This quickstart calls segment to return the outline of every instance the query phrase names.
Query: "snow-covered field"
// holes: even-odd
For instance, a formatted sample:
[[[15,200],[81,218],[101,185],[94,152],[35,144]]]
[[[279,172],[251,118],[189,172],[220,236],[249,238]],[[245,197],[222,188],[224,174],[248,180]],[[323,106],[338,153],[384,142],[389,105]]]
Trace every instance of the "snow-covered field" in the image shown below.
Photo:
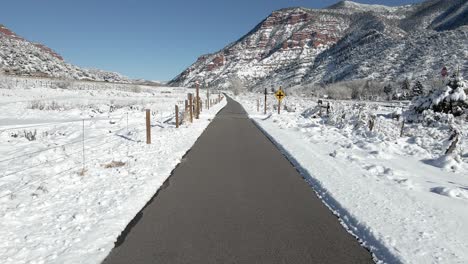
[[[0,263],[98,263],[108,255],[121,231],[157,191],[215,115],[225,105],[225,100],[208,110],[204,110],[198,120],[191,124],[186,120],[179,129],[175,128],[175,104],[183,112],[186,93],[195,91],[183,88],[149,87],[85,82],[66,85],[67,89],[61,89],[46,80],[11,82],[0,90],[0,238]],[[146,145],[145,122],[145,109],[152,109],[152,145]],[[204,90],[201,94],[203,102],[206,96]]]
[[[276,100],[270,95],[267,115],[262,115],[263,105],[257,110],[257,100],[264,97],[259,94],[248,94],[235,97],[244,107],[251,117],[272,139],[295,164],[327,206],[337,215],[344,226],[372,251],[377,261],[388,263],[468,263],[468,142],[465,134],[460,140],[458,155],[448,157],[444,155],[449,143],[449,122],[442,117],[437,120],[427,120],[422,123],[406,124],[400,137],[402,122],[391,118],[392,114],[402,111],[374,104],[330,101],[332,110],[327,118],[325,108],[321,118],[316,110],[317,99],[288,96],[284,102],[290,112],[283,110],[279,116],[271,106]],[[468,131],[467,121],[459,117],[453,124],[461,131]],[[369,131],[368,121],[375,116],[374,131]]]

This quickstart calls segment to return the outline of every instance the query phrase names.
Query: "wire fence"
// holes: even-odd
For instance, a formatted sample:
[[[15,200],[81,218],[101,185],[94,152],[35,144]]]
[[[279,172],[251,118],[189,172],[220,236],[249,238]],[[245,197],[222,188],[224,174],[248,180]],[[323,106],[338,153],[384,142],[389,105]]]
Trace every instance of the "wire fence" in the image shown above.
[[[10,151],[8,155],[14,155],[0,160],[0,167],[5,168],[0,174],[0,198],[12,197],[24,190],[54,179],[68,172],[76,172],[83,176],[87,170],[86,160],[95,160],[101,157],[109,158],[102,154],[106,151],[110,151],[127,146],[127,157],[128,155],[128,147],[131,141],[143,143],[143,139],[132,139],[132,135],[144,133],[145,127],[143,112],[139,112],[135,115],[128,113],[102,118],[60,121],[20,126],[10,126],[0,130],[0,135],[6,132],[19,133],[23,130],[40,129],[48,131],[54,129],[58,130],[73,123],[77,131],[81,130],[81,134],[77,134],[73,139],[63,143],[55,143],[60,140],[54,139],[53,146],[38,149],[28,152],[23,151],[24,148]],[[175,120],[185,123],[188,119],[189,108],[181,106],[182,111],[173,113],[153,111],[151,115],[150,127],[156,127],[161,129],[174,128],[178,127]],[[66,160],[73,162],[67,168],[53,174],[45,173],[46,169],[58,168]],[[111,128],[105,126],[95,127],[98,122],[110,122]],[[47,154],[51,152],[51,158],[45,158],[40,154]],[[176,105],[183,105],[184,100],[178,100]],[[116,144],[119,142],[128,142],[125,144]],[[16,178],[6,179],[11,176],[16,176]],[[129,119],[133,122],[129,126]],[[27,144],[34,144],[34,140]],[[63,153],[55,153],[59,150]],[[64,140],[69,139],[64,136]],[[40,160],[35,162],[35,158]],[[33,171],[38,169],[42,171]]]

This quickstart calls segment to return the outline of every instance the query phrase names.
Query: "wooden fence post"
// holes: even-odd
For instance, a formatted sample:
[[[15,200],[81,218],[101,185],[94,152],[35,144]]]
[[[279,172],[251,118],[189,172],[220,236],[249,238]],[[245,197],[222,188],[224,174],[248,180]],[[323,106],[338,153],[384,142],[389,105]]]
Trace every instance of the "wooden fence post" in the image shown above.
[[[453,134],[449,137],[449,141],[451,141],[451,142],[448,148],[445,153],[445,155],[447,155],[451,154],[456,150],[459,140],[460,133],[456,130],[455,130]]]
[[[176,128],[179,128],[179,112],[178,105],[175,105],[175,114],[176,124]]]
[[[207,106],[208,111],[210,108],[210,96],[209,89],[207,89],[207,105],[206,103]]]
[[[146,128],[147,140],[147,144],[151,144],[151,128],[150,113],[150,109],[146,109]]]
[[[193,98],[192,94],[187,95],[189,96],[189,104],[190,118],[190,122],[193,123]]]
[[[375,117],[373,116],[371,116],[369,120],[369,130],[372,132],[374,128],[375,124]]]
[[[199,119],[200,111],[200,105],[199,88],[199,84],[197,81],[196,86],[196,99],[195,97],[196,103],[195,102],[196,107],[196,119]]]
[[[400,137],[403,137],[404,132],[404,128],[405,122],[403,119],[401,126],[400,133]]]

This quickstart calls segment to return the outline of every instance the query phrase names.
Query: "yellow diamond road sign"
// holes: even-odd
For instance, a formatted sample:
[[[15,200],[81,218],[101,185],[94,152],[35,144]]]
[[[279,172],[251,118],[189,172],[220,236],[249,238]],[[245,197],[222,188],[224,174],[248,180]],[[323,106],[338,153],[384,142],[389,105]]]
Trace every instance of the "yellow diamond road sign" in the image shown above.
[[[280,88],[279,90],[275,92],[275,96],[279,101],[283,100],[286,95],[285,95],[284,91]]]

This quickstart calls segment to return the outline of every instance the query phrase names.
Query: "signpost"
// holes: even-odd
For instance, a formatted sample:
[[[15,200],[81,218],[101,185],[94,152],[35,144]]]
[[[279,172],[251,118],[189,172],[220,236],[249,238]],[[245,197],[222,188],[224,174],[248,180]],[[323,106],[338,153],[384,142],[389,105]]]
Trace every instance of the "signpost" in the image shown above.
[[[264,113],[266,116],[267,108],[267,88],[265,88],[264,93]]]
[[[278,102],[278,114],[280,114],[281,104],[281,102],[284,98],[286,96],[284,92],[281,87],[281,85],[279,89],[279,90],[275,92],[275,97],[277,98]]]

